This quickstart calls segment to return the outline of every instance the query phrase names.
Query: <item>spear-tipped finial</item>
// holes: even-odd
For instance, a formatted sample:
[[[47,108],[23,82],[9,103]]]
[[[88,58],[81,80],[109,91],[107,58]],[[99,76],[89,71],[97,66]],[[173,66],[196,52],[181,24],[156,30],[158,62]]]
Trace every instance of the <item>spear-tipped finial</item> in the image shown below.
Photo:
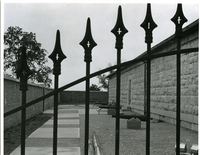
[[[61,63],[66,57],[62,51],[60,43],[60,31],[58,30],[57,29],[56,40],[55,46],[53,51],[49,56],[49,58],[53,61],[54,65],[53,72],[54,75],[60,75],[61,73],[61,67],[60,65]]]
[[[21,52],[21,56],[19,64],[16,71],[17,77],[20,78],[20,90],[23,90],[21,91],[26,90],[24,91],[28,90],[27,87],[27,80],[30,75],[34,73],[30,70],[28,64],[27,66],[26,51],[26,47],[24,46],[20,48]]]
[[[146,16],[144,21],[143,22],[140,26],[143,27],[146,33],[145,42],[148,43],[152,43],[153,41],[152,32],[157,26],[157,25],[154,21],[152,17],[151,10],[151,4],[148,3],[147,6]]]
[[[123,42],[123,37],[128,31],[125,27],[123,22],[122,13],[122,8],[120,5],[118,8],[118,14],[117,21],[115,26],[111,31],[116,37],[116,44],[115,48],[117,49],[121,49],[123,48],[123,44],[122,40]]]
[[[91,29],[90,18],[88,18],[87,21],[86,31],[85,35],[83,39],[80,43],[80,44],[85,50],[85,56],[84,61],[86,62],[90,62],[92,61],[92,57],[91,52],[93,48],[97,45],[92,36]]]
[[[187,20],[183,13],[182,6],[182,4],[179,4],[178,3],[176,12],[173,18],[171,19],[174,23],[176,27],[175,35],[176,33],[176,35],[180,35],[182,32],[182,27],[185,22],[187,22]]]

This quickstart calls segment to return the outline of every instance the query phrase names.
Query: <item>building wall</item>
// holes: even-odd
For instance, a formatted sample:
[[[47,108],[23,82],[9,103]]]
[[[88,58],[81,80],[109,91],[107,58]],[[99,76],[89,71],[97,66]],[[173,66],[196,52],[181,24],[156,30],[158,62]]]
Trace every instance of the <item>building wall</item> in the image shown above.
[[[176,56],[168,56],[166,57],[159,58],[151,60],[151,117],[175,124],[176,120]],[[194,53],[181,54],[181,121],[181,126],[190,129],[194,130],[198,130],[198,52],[192,52]],[[144,115],[146,93],[145,84],[145,63],[142,62],[128,67],[122,70],[121,77],[121,105],[125,108],[131,106],[133,110]],[[194,31],[185,36],[181,41],[181,48],[184,49],[198,47],[199,40],[198,37],[199,31]],[[162,45],[162,43],[156,47],[152,49],[152,53],[164,53],[169,51],[176,50],[176,42],[172,39],[167,42],[166,44]],[[115,74],[109,78],[109,101],[116,101],[116,79]],[[130,105],[129,104],[129,94],[131,94],[131,101]],[[131,86],[130,86],[130,79],[131,81]],[[131,87],[131,92],[129,89]]]
[[[18,107],[21,106],[22,94],[20,90],[19,89],[19,81],[12,78],[6,78],[5,76],[4,81],[4,113],[5,113]],[[43,101],[37,103],[27,108],[26,113],[26,119],[27,119],[36,115],[42,112],[45,110],[53,107],[53,97],[49,97]],[[48,93],[52,91],[53,90],[49,88],[45,88],[41,86],[32,84],[28,84],[27,98],[27,102],[31,101]],[[20,111],[4,118],[4,129],[6,129],[12,126],[19,124],[21,121],[21,111]]]
[[[64,91],[60,93],[60,103],[63,104],[85,104],[85,91]],[[91,104],[95,102],[108,102],[108,92],[96,91],[90,91],[90,102]]]
[[[110,79],[109,79],[108,83],[109,81],[109,87],[108,90],[109,88],[108,95],[108,101],[111,102],[115,102],[116,100],[116,76],[114,76]]]

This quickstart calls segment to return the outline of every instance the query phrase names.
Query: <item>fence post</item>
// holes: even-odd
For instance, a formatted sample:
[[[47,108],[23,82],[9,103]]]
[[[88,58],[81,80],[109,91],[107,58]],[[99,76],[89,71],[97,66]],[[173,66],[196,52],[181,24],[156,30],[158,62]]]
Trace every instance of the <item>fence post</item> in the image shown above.
[[[90,78],[88,77],[90,74],[90,63],[92,60],[92,56],[91,52],[93,48],[97,45],[93,39],[92,37],[91,30],[90,22],[90,18],[88,18],[87,21],[86,31],[85,35],[83,39],[80,43],[80,45],[84,48],[85,52],[85,55],[84,60],[86,63],[86,78],[87,76],[86,83],[86,94],[85,99],[86,103],[85,112],[85,148],[84,146],[85,155],[88,155],[88,149],[89,131],[89,113],[90,95],[89,87],[90,83]]]
[[[26,55],[26,50],[25,46],[24,46],[20,48],[21,52],[21,57],[19,61],[19,63],[17,67],[16,74],[17,72],[17,77],[20,78],[20,89],[22,92],[22,106],[24,106],[26,103],[26,92],[28,89],[27,84],[27,80],[30,75],[34,73],[29,69],[29,68],[27,64]],[[26,131],[26,107],[23,107],[21,112],[21,155],[25,155],[25,147]]]
[[[147,60],[147,110],[146,115],[147,119],[146,126],[146,155],[150,155],[150,102],[151,88],[150,90],[151,84],[151,61],[149,57]],[[151,4],[148,3],[147,6],[146,16],[144,21],[143,22],[140,26],[144,29],[146,33],[145,38],[145,43],[147,43],[147,55],[150,56],[151,54],[151,43],[153,42],[153,38],[152,33],[153,29],[157,27],[156,23],[153,20],[151,12]]]
[[[61,73],[61,63],[66,57],[62,51],[60,43],[60,33],[57,29],[56,40],[55,46],[53,51],[49,56],[49,57],[53,62],[54,64],[53,69],[53,73],[55,78],[54,79],[54,90],[57,90],[58,88],[58,84],[59,76]],[[58,93],[55,93],[54,96],[54,120],[53,137],[53,155],[56,155],[57,153],[57,126],[58,120],[57,122],[58,116]]]
[[[181,97],[181,56],[179,52],[177,55],[177,65],[176,63],[177,69],[177,83],[176,90],[177,96],[176,101],[177,99],[176,116],[176,155],[179,155],[180,153],[180,109],[181,111],[180,107],[181,101],[180,103]],[[177,6],[177,10],[173,18],[171,19],[174,23],[176,27],[175,36],[176,34],[177,42],[177,50],[180,50],[181,48],[181,44],[182,30],[182,26],[187,20],[184,15],[182,9],[182,4],[178,4]]]
[[[115,47],[117,50],[117,77],[116,94],[116,128],[115,132],[116,136],[115,145],[115,154],[118,155],[119,155],[119,150],[120,132],[120,117],[119,119],[120,111],[120,93],[121,75],[121,70],[120,66],[121,62],[121,50],[123,47],[123,37],[128,31],[125,27],[123,23],[122,14],[122,9],[120,5],[118,9],[118,14],[117,21],[115,26],[111,31],[116,37],[116,42]]]

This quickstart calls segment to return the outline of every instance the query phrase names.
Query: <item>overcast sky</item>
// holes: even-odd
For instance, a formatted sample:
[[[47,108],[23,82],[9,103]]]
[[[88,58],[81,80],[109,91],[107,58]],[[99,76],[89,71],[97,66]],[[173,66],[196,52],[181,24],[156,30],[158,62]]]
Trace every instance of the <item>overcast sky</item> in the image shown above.
[[[121,5],[124,24],[129,32],[124,37],[124,47],[122,50],[122,61],[127,61],[133,59],[139,55],[146,51],[146,45],[144,42],[145,32],[140,26],[144,19],[146,14],[146,3],[76,3],[4,3],[4,33],[9,26],[19,26],[24,31],[36,33],[36,40],[43,45],[41,46],[48,51],[48,56],[54,50],[56,31],[60,29],[61,35],[61,46],[64,53],[67,57],[67,59],[63,60],[61,67],[61,72],[59,86],[62,86],[68,83],[85,76],[84,49],[79,44],[82,40],[85,34],[86,24],[87,18],[90,17],[91,23],[92,34],[97,46],[93,48],[92,52],[91,73],[95,72],[108,66],[109,63],[115,64],[116,60],[115,37],[110,31],[112,30],[116,22],[118,6]],[[153,32],[153,46],[170,36],[175,32],[174,25],[170,20],[176,12],[177,4],[169,3],[164,4],[152,3],[151,7],[153,19],[158,26]],[[199,18],[199,5],[197,4],[186,2],[188,3],[183,4],[183,10],[184,14],[188,20],[184,27]],[[85,90],[85,84],[83,83],[69,89],[72,90]],[[91,79],[91,83],[99,84],[97,78]],[[52,67],[53,65],[50,59],[48,59],[48,66]]]

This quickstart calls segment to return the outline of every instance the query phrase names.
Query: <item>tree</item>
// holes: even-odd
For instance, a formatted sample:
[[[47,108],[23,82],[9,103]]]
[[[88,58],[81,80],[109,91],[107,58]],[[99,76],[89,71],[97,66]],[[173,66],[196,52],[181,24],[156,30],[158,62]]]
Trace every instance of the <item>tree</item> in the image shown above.
[[[109,75],[107,74],[101,74],[96,77],[99,79],[100,88],[102,89],[102,88],[106,90],[108,89],[108,79],[106,77]],[[114,73],[114,70],[110,70],[109,73],[110,74]],[[110,63],[109,62],[108,67],[111,67],[113,65]]]
[[[89,89],[89,90],[100,91],[100,89],[96,84],[92,84]]]
[[[8,68],[11,72],[11,76],[16,78],[16,73],[17,66],[19,62],[21,53],[20,50],[21,47],[24,46],[26,47],[27,59],[27,63],[31,70],[35,73],[31,75],[29,79],[30,82],[43,82],[46,86],[50,87],[52,80],[50,77],[51,72],[52,74],[52,69],[44,64],[47,62],[46,56],[47,52],[46,50],[41,48],[41,43],[36,42],[36,37],[35,33],[22,31],[22,28],[18,27],[14,27],[10,26],[12,27],[8,27],[7,31],[4,34],[4,71],[8,70]]]
[[[102,88],[107,90],[108,88],[108,80],[106,78],[107,75],[105,74],[100,74],[102,75],[98,75],[97,77],[99,80],[100,87],[102,90]]]

